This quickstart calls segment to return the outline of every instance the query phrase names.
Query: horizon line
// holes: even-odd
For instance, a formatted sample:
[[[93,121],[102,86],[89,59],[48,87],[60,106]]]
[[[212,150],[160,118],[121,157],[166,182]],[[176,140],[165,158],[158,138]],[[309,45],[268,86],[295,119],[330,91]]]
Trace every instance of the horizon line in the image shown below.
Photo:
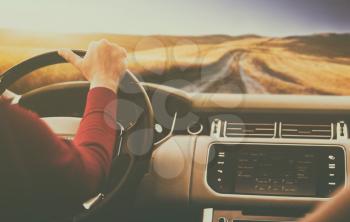
[[[350,35],[350,31],[342,32],[318,32],[301,34],[285,35],[274,35],[276,36],[263,35],[252,33],[247,33],[235,35],[220,33],[196,34],[161,34],[157,33],[153,34],[130,34],[126,33],[104,32],[94,32],[96,31],[88,32],[83,31],[81,32],[76,32],[46,31],[32,30],[28,29],[14,28],[0,27],[0,32],[11,32],[26,33],[34,35],[91,35],[104,35],[127,36],[163,36],[168,37],[166,36],[173,37],[195,37],[216,36],[235,37],[254,36],[264,38],[276,38],[299,37],[306,36],[325,35],[329,34],[342,35],[346,35],[346,34]]]

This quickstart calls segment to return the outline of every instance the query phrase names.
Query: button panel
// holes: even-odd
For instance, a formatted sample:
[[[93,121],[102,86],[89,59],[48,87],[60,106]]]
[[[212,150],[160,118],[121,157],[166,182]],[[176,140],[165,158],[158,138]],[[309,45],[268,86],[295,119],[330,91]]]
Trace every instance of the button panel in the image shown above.
[[[345,157],[344,148],[337,146],[322,146],[280,145],[276,144],[272,145],[254,144],[214,144],[210,149],[207,176],[208,185],[215,191],[222,194],[272,195],[279,196],[327,197],[345,183]]]

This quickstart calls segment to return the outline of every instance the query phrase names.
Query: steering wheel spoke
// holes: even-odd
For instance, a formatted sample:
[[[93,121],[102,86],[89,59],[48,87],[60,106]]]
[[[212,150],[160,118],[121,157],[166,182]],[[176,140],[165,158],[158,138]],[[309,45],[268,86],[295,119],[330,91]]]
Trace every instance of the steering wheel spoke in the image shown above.
[[[5,98],[10,100],[11,102],[11,104],[18,104],[22,96],[11,91],[7,89],[6,89],[3,94],[3,95]]]

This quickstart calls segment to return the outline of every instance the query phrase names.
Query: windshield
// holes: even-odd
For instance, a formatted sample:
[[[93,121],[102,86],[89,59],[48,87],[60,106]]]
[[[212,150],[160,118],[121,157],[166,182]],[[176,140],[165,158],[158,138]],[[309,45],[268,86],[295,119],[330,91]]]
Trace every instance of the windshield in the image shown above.
[[[350,95],[350,2],[346,0],[224,0],[217,1],[201,0],[178,0],[168,1],[164,0],[142,1],[83,0],[71,1],[67,0],[51,1],[41,0],[35,1],[12,0],[1,3],[0,30],[0,73],[20,61],[43,52],[51,51],[60,48],[86,49],[90,41],[106,38],[128,49],[129,69],[143,81],[172,86],[190,92],[261,94],[306,94],[329,95]],[[82,80],[82,76],[69,65],[59,65],[40,70],[18,82],[11,90],[22,93],[35,88],[53,83],[76,80]]]

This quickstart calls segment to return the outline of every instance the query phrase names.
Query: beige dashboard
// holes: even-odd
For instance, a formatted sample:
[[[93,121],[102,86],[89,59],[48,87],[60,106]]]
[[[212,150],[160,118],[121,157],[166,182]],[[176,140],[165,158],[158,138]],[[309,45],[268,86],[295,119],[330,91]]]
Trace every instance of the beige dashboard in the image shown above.
[[[307,146],[320,145],[339,145],[345,148],[346,154],[346,163],[350,158],[348,150],[350,147],[350,142],[341,142],[337,141],[324,143],[324,141],[314,140],[304,140],[304,141],[289,139],[280,139],[272,141],[268,139],[256,139],[252,138],[238,139],[223,139],[219,140],[206,136],[174,136],[158,147],[153,156],[151,171],[147,177],[151,177],[154,185],[153,193],[153,197],[162,202],[165,201],[170,203],[207,205],[216,206],[259,206],[268,204],[278,206],[302,206],[309,207],[326,200],[329,198],[300,197],[253,195],[225,195],[214,192],[208,185],[206,181],[206,173],[209,145],[214,142],[229,143],[280,144],[290,144]],[[347,173],[350,170],[347,164]]]

